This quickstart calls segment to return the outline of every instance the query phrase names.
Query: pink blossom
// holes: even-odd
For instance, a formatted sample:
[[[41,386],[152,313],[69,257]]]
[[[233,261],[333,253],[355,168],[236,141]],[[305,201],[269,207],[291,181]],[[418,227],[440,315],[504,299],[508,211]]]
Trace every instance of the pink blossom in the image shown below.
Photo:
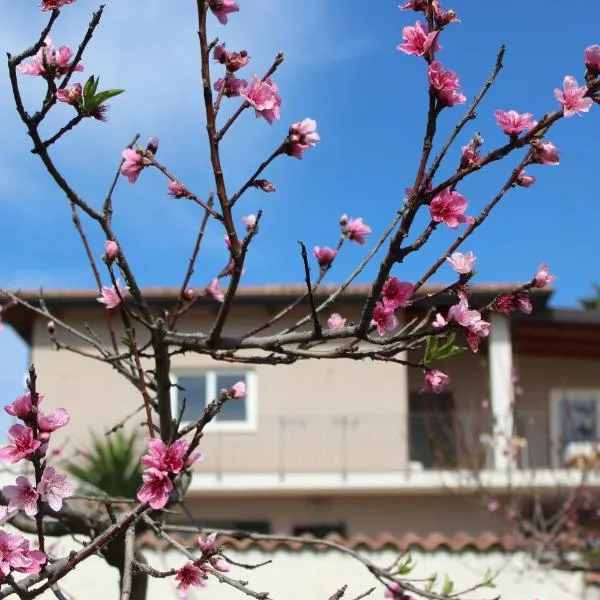
[[[453,320],[463,327],[468,328],[481,319],[481,314],[476,310],[470,310],[466,300],[461,300],[459,303],[451,307],[448,312],[447,320],[449,321]]]
[[[466,167],[471,166],[477,162],[480,158],[480,154],[477,150],[479,144],[472,140],[466,146],[461,147],[461,167]]]
[[[73,495],[75,491],[73,485],[69,482],[66,474],[58,474],[53,467],[46,467],[42,476],[40,483],[38,487],[38,491],[42,497],[48,504],[53,511],[57,512],[61,510],[64,498],[67,498]]]
[[[202,552],[202,555],[214,554],[217,550],[216,539],[218,533],[214,532],[203,538],[199,536],[197,539],[199,547]]]
[[[190,192],[179,182],[170,180],[168,184],[168,194],[174,198],[181,198],[189,196]]]
[[[385,333],[394,329],[398,326],[398,321],[394,313],[394,309],[379,302],[374,308],[371,323],[371,325],[376,326],[378,332],[382,337]]]
[[[32,429],[19,424],[14,424],[8,431],[8,437],[13,443],[0,448],[0,460],[8,460],[11,464],[25,458],[30,458],[37,449],[41,447],[41,442],[34,438]]]
[[[245,50],[238,52],[227,52],[225,49],[225,42],[216,46],[213,52],[213,58],[218,62],[226,66],[228,72],[232,73],[247,65],[251,59]]]
[[[58,101],[66,103],[74,106],[78,104],[81,98],[82,94],[82,87],[80,83],[76,83],[68,89],[63,88],[56,90],[56,97]]]
[[[226,25],[228,21],[228,13],[238,12],[239,8],[235,0],[209,0],[209,7],[210,9],[221,24]]]
[[[314,246],[313,253],[317,260],[320,267],[326,267],[330,266],[334,259],[335,259],[339,252],[328,247],[322,247]]]
[[[585,65],[589,72],[593,74],[600,74],[600,45],[595,44],[587,47],[584,52],[584,57]]]
[[[33,516],[37,514],[38,510],[37,502],[39,495],[27,477],[20,476],[16,478],[16,485],[9,485],[4,487],[2,491],[5,496],[9,499],[9,509],[16,510],[23,509],[28,516]]]
[[[579,113],[588,112],[593,103],[591,97],[585,97],[588,91],[587,86],[583,86],[579,87],[576,79],[572,76],[565,76],[563,83],[563,90],[556,88],[554,91],[554,95],[563,107],[563,113],[564,117],[571,117]]]
[[[133,184],[136,182],[144,166],[144,157],[135,150],[127,148],[122,151],[122,156],[124,161],[120,169],[121,174],[127,177],[129,182]]]
[[[162,509],[168,502],[169,495],[173,488],[173,485],[167,472],[159,470],[155,468],[148,468],[143,472],[142,477],[144,482],[137,494],[138,499],[142,502],[147,502],[153,509]]]
[[[261,81],[255,74],[252,81],[248,87],[241,91],[241,96],[245,98],[250,105],[255,109],[256,116],[265,118],[270,125],[274,120],[278,120],[280,116],[281,97],[279,96],[277,87],[268,77],[265,81]]]
[[[556,278],[555,276],[549,273],[549,269],[547,264],[544,263],[539,266],[535,276],[533,280],[533,287],[539,288],[543,288],[552,283]]]
[[[242,217],[242,220],[247,230],[248,231],[252,231],[256,225],[257,221],[257,216],[254,214],[250,214],[250,215]]]
[[[70,418],[66,410],[62,408],[59,408],[50,414],[46,415],[42,413],[38,413],[37,424],[41,432],[50,433],[62,427],[66,426],[69,422]]]
[[[368,225],[364,224],[362,218],[350,219],[345,226],[344,231],[345,235],[350,241],[354,241],[361,245],[365,245],[366,241],[366,235],[372,233],[371,229]]]
[[[215,556],[210,559],[211,566],[216,570],[220,572],[229,572],[231,569],[231,567],[224,557],[220,556]]]
[[[271,193],[276,191],[276,186],[272,183],[264,179],[256,179],[252,184],[253,187],[260,189],[265,192]]]
[[[481,340],[489,336],[491,324],[480,318],[470,325],[467,331],[467,341],[473,353],[477,353]]]
[[[210,297],[211,297],[217,301],[222,303],[224,300],[224,294],[223,290],[219,286],[219,282],[218,278],[214,278],[210,283],[205,289],[205,294]]]
[[[414,27],[408,26],[403,28],[403,37],[404,43],[397,46],[398,50],[410,55],[422,56],[432,48],[434,52],[440,50],[441,48],[437,41],[438,31],[429,32],[428,27],[423,25],[420,21],[417,21]]]
[[[516,185],[524,187],[529,187],[535,183],[537,177],[530,175],[526,174],[525,170],[521,169],[515,181]]]
[[[432,327],[439,329],[443,327],[446,327],[448,323],[440,313],[436,313],[435,319],[432,323]]]
[[[176,587],[179,596],[183,598],[187,597],[190,586],[198,588],[199,587],[206,587],[206,575],[204,571],[192,563],[187,563],[177,571],[175,578],[177,582]]]
[[[73,55],[72,50],[67,46],[61,46],[57,51],[52,40],[49,36],[45,38],[44,44],[36,54],[32,60],[17,67],[17,71],[22,74],[35,76],[39,76],[43,75],[49,77],[57,78],[67,73],[71,67],[70,61]],[[78,64],[73,71],[84,71],[83,66]]]
[[[187,288],[186,288],[183,294],[184,298],[189,301],[190,301],[196,298],[196,293],[194,289],[195,288],[189,287]]]
[[[52,335],[56,332],[55,331],[56,326],[54,321],[53,320],[49,320],[47,323],[47,330],[50,335]]]
[[[450,380],[446,374],[439,370],[428,371],[425,375],[423,387],[421,391],[424,392],[428,392],[441,393],[449,382]]]
[[[0,529],[0,572],[6,577],[12,569],[25,573],[35,573],[39,572],[41,564],[45,563],[46,559],[42,552],[29,550],[29,541],[25,540],[20,534],[10,534]]]
[[[243,381],[239,381],[232,386],[228,392],[228,397],[232,399],[244,399],[247,394],[246,385]]]
[[[550,141],[537,141],[531,144],[533,149],[532,158],[532,162],[549,165],[559,165],[559,153],[556,147]]]
[[[456,15],[455,11],[453,9],[445,10],[442,8],[438,0],[433,0],[432,4],[434,11],[434,20],[436,27],[441,29],[446,25],[452,22],[460,22]]]
[[[519,113],[513,110],[506,111],[496,110],[495,113],[496,119],[498,124],[507,135],[518,135],[524,131],[528,131],[537,125],[537,121],[531,121],[532,113]]]
[[[459,193],[455,191],[451,191],[446,188],[431,200],[430,207],[430,211],[433,221],[438,222],[443,222],[452,229],[456,229],[462,223],[467,223],[469,224],[474,222],[473,218],[464,214],[468,204],[467,200]]]
[[[118,255],[119,251],[118,243],[113,240],[105,240],[104,255],[109,262],[113,262]]]
[[[228,98],[240,96],[246,89],[248,85],[247,80],[239,78],[232,74],[228,74],[225,78],[218,78],[213,87],[216,91],[221,93]]]
[[[476,263],[476,258],[471,251],[464,254],[459,252],[454,252],[451,256],[446,258],[446,260],[458,274],[467,274],[472,272],[475,261]]]
[[[405,595],[403,588],[399,582],[393,581],[386,583],[386,588],[384,592],[384,597],[393,600],[410,600],[410,598]]]
[[[75,3],[75,0],[42,0],[42,11],[55,10],[65,5]]]
[[[423,12],[427,7],[427,0],[410,0],[404,4],[399,6],[400,10],[412,10],[418,12]]]
[[[327,327],[330,329],[336,329],[343,328],[346,323],[346,319],[342,317],[339,313],[332,313],[327,322]]]
[[[452,106],[466,102],[466,97],[458,91],[460,84],[457,73],[443,68],[442,64],[438,61],[434,59],[429,66],[427,72],[430,85],[436,92],[440,104],[447,106]]]
[[[309,147],[315,147],[320,140],[320,136],[316,131],[317,125],[316,121],[308,118],[302,121],[294,124],[290,127],[287,139],[285,145],[285,153],[298,159],[302,159],[302,155]]]
[[[154,468],[160,471],[165,471],[177,474],[183,469],[184,465],[183,458],[189,448],[189,444],[185,439],[180,439],[167,446],[161,439],[149,439],[148,444],[149,454],[144,455],[141,459],[141,463],[148,467]]]
[[[406,282],[402,282],[396,277],[389,277],[385,283],[382,290],[383,296],[383,305],[393,310],[407,306],[408,303],[414,291],[414,285]]]
[[[32,400],[30,391],[16,398],[13,403],[4,407],[5,412],[12,416],[15,416],[24,421],[27,419],[32,410]],[[44,399],[44,394],[38,394],[36,405],[39,405]]]
[[[500,295],[495,298],[492,304],[492,309],[503,314],[508,314],[514,311],[520,311],[526,314],[530,314],[532,311],[532,306],[528,293],[523,291],[516,292],[506,295]]]
[[[122,299],[126,298],[129,294],[129,288],[126,286],[122,286],[119,280],[117,280],[117,286],[103,286],[101,290],[101,296],[97,298],[98,302],[105,304],[107,309],[112,309],[120,305]]]

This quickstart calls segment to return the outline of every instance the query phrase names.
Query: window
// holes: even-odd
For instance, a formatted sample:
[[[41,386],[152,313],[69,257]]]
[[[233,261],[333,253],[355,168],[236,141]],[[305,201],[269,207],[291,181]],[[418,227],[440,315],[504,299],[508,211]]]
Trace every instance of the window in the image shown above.
[[[567,466],[571,463],[576,463],[577,456],[597,452],[595,447],[600,441],[600,390],[595,389],[587,390],[552,390],[550,400],[550,427],[551,459],[553,467]]]
[[[256,404],[256,379],[254,371],[241,371],[209,370],[200,372],[188,372],[182,371],[172,376],[173,385],[171,394],[173,415],[178,415],[185,398],[185,407],[182,418],[182,422],[189,422],[200,416],[208,404],[219,396],[221,389],[230,389],[237,381],[243,381],[246,385],[246,398],[226,401],[216,417],[207,427],[205,431],[250,431],[255,430],[257,425]]]
[[[444,392],[439,394],[429,393],[411,393],[409,401],[409,450],[410,460],[421,464],[423,468],[455,468],[457,464],[457,450],[455,430],[455,409],[452,393]]]
[[[293,535],[297,537],[310,535],[320,539],[332,534],[336,534],[343,538],[347,538],[347,532],[345,523],[332,524],[319,524],[295,526],[293,529]]]

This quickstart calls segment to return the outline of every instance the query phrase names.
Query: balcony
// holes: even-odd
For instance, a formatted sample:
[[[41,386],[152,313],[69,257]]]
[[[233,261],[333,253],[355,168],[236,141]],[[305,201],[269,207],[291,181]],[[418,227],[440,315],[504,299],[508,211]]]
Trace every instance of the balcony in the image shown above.
[[[573,461],[572,451],[579,447],[580,454],[589,453],[591,444],[583,442],[557,445],[556,453],[567,460],[553,469],[553,445],[550,440],[548,412],[520,412],[515,417],[515,430],[508,447],[513,459],[508,473],[494,468],[494,442],[491,414],[486,409],[475,412],[413,412],[408,416],[383,414],[260,416],[257,431],[240,433],[215,430],[206,433],[200,445],[205,457],[195,471],[193,489],[212,491],[227,489],[300,489],[319,490],[362,487],[369,489],[397,487],[420,489],[446,485],[460,476],[462,482],[483,476],[499,482],[522,480],[524,486],[526,477],[554,477],[557,472],[571,472],[568,481],[580,475],[572,468],[584,466]]]

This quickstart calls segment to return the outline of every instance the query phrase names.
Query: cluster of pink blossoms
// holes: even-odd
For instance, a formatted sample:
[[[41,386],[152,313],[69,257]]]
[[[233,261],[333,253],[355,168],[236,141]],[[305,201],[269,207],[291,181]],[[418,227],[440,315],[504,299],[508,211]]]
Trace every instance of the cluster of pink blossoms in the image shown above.
[[[456,13],[451,10],[445,11],[437,1],[433,3],[434,13],[434,30],[430,32],[429,27],[418,20],[414,26],[405,26],[402,33],[404,42],[398,45],[397,49],[407,54],[425,58],[429,64],[427,71],[430,88],[436,95],[438,102],[438,109],[466,103],[466,96],[459,91],[460,85],[458,74],[445,68],[432,56],[441,49],[438,39],[442,29],[451,22],[457,22]],[[403,10],[411,10],[426,13],[428,9],[428,2],[415,1],[399,6]]]
[[[25,75],[38,76],[42,76],[48,79],[58,78],[64,75],[71,69],[72,65],[71,60],[73,56],[73,51],[68,46],[64,45],[56,49],[52,39],[48,36],[45,40],[43,45],[33,58],[32,60],[17,67],[18,72]],[[73,70],[76,71],[84,71],[83,65],[77,64]]]
[[[3,486],[2,493],[9,501],[8,506],[0,506],[0,520],[4,520],[16,511],[23,510],[27,516],[35,516],[39,511],[41,502],[46,502],[52,510],[57,512],[61,510],[64,498],[73,495],[74,489],[66,475],[57,473],[53,467],[48,467],[44,458],[47,454],[51,433],[69,423],[69,417],[66,411],[60,408],[49,414],[45,414],[38,409],[44,398],[42,394],[33,399],[31,392],[18,397],[12,404],[3,407],[7,413],[23,422],[12,425],[7,433],[11,443],[0,448],[0,459],[13,463],[23,460],[30,461],[38,460],[41,467],[41,477],[32,483],[28,477],[18,476],[14,485]],[[0,530],[0,571],[5,578],[13,570],[22,573],[38,573],[46,561],[46,557],[41,551],[30,549],[29,542],[18,534],[9,534]]]
[[[205,538],[198,537],[198,544],[201,551],[201,557],[196,561],[187,563],[177,571],[175,578],[177,583],[176,588],[181,597],[186,597],[190,587],[206,587],[206,582],[208,575],[213,569],[219,572],[226,572],[230,571],[230,566],[224,557],[219,554],[219,550],[216,544],[216,533],[213,533]]]
[[[75,0],[42,0],[42,11],[55,10],[65,5],[75,3]]]
[[[142,457],[141,462],[146,468],[143,474],[143,484],[137,495],[139,501],[148,503],[153,509],[162,509],[167,503],[171,492],[173,488],[172,477],[203,457],[200,453],[192,452],[184,462],[184,457],[188,453],[189,443],[183,439],[177,440],[171,444],[167,445],[160,439],[149,439],[148,444],[149,453]]]
[[[414,290],[414,286],[410,283],[402,282],[396,277],[390,277],[385,283],[382,290],[382,299],[376,305],[373,312],[371,324],[377,328],[378,333],[382,336],[387,332],[391,331],[398,326],[398,320],[395,314],[396,310],[407,306],[409,301],[413,294]]]

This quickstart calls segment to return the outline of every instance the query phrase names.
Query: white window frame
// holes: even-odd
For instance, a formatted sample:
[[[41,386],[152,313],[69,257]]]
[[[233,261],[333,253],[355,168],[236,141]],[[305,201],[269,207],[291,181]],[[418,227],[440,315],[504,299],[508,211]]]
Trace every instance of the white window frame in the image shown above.
[[[596,416],[596,431],[600,439],[600,388],[557,388],[550,391],[550,438],[551,464],[553,468],[565,468],[563,461],[563,456],[559,446],[562,430],[560,419],[560,402],[564,399],[576,399],[580,397],[587,399],[594,396],[597,405]]]
[[[258,428],[258,409],[257,402],[258,396],[256,372],[252,370],[232,369],[182,369],[171,374],[171,409],[175,418],[179,413],[178,396],[179,389],[176,385],[179,377],[206,376],[206,402],[210,402],[218,397],[220,390],[217,389],[217,375],[239,375],[241,379],[245,377],[246,387],[246,419],[242,421],[219,421],[215,419],[208,424],[204,430],[207,434],[217,432],[256,432]],[[235,399],[230,399],[226,402],[239,402]],[[190,421],[185,421],[181,423],[186,425]]]

